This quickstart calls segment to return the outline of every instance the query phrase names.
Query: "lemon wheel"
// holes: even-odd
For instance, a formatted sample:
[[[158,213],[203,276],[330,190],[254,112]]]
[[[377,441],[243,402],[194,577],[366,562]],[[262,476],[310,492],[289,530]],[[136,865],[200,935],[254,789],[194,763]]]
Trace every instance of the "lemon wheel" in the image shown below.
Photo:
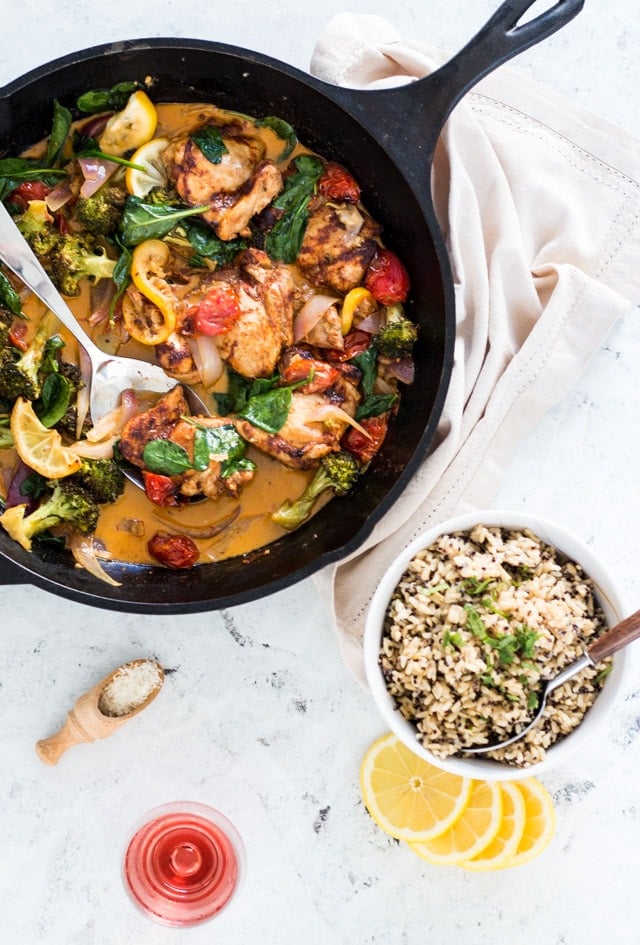
[[[42,476],[48,479],[57,479],[75,473],[81,467],[81,459],[72,451],[63,445],[60,435],[56,430],[44,427],[36,415],[30,401],[21,398],[16,401],[11,414],[10,427],[14,440],[16,452],[24,463]]]
[[[361,765],[360,780],[363,799],[366,807],[375,822],[388,834],[398,839],[410,841],[427,840],[447,831],[461,815],[468,802],[472,784],[470,779],[448,773],[428,763],[412,752],[392,733],[376,741],[368,750]]]
[[[410,843],[411,849],[421,857],[429,862],[440,865],[457,864],[478,854],[488,846],[497,834],[502,821],[502,794],[499,786],[496,782],[474,781],[472,787],[468,802],[460,817],[443,833],[426,841]]]
[[[170,251],[166,244],[160,240],[147,240],[135,247],[132,254],[131,271],[131,278],[134,285],[151,305],[135,307],[125,294],[123,301],[123,319],[127,330],[134,339],[146,345],[155,345],[164,343],[175,328],[177,319],[175,307],[176,303],[165,277],[165,269],[170,259]]]
[[[125,182],[128,193],[139,198],[145,197],[153,188],[164,187],[167,183],[167,173],[162,158],[163,153],[169,145],[169,138],[153,138],[136,150],[130,159],[131,163],[137,165],[141,170],[132,167],[128,167],[125,174]]]
[[[502,868],[515,854],[523,836],[526,820],[526,810],[523,795],[516,784],[509,782],[502,782],[500,786],[503,804],[502,818],[499,829],[492,841],[477,855],[460,863],[464,868],[474,871],[484,871]]]
[[[130,96],[123,110],[117,112],[110,117],[99,140],[99,147],[105,153],[120,157],[126,153],[139,148],[152,139],[155,133],[158,118],[156,108],[143,90],[138,90]]]
[[[518,866],[530,861],[541,854],[549,845],[555,833],[556,820],[553,802],[547,790],[541,782],[534,778],[529,778],[516,783],[523,796],[526,817],[523,833],[515,853],[511,858],[505,860],[502,865],[506,867]]]

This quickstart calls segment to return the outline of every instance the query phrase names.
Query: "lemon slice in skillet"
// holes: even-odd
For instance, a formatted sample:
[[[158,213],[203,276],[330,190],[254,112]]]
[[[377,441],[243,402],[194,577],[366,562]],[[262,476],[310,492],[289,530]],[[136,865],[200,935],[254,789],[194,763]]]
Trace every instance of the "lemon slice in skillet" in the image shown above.
[[[105,153],[120,157],[128,152],[139,148],[144,144],[152,139],[155,133],[158,118],[156,108],[143,90],[138,90],[130,96],[123,110],[117,112],[110,117],[99,140],[99,147]]]
[[[46,479],[58,479],[76,472],[82,463],[76,453],[63,445],[60,435],[56,430],[44,427],[36,415],[30,401],[19,398],[14,405],[11,416],[10,427],[14,440],[16,452],[23,462]]]
[[[139,170],[133,167],[127,168],[125,176],[126,187],[129,194],[140,198],[145,197],[153,188],[164,187],[167,183],[167,173],[161,156],[170,143],[168,138],[153,138],[136,150],[130,159],[132,163],[143,169]]]

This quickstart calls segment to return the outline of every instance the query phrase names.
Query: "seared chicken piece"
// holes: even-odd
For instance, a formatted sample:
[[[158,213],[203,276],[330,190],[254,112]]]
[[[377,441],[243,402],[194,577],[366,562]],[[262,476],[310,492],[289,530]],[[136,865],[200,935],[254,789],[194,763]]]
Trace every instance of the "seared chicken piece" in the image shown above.
[[[254,426],[244,419],[235,419],[234,423],[241,436],[250,443],[288,467],[301,470],[313,469],[324,456],[339,449],[340,440],[349,425],[340,410],[353,418],[360,396],[355,386],[341,375],[333,386],[321,392],[311,393],[293,392],[291,406],[287,420],[278,434],[271,434]]]
[[[165,161],[171,166],[176,188],[183,200],[191,206],[208,205],[210,209],[203,214],[203,219],[213,226],[219,238],[226,241],[238,235],[251,235],[248,226],[251,218],[263,210],[282,189],[282,174],[272,162],[264,159],[265,145],[259,138],[238,132],[235,127],[220,128],[226,150],[217,164],[212,163],[188,135],[172,145],[165,154]]]
[[[167,374],[188,385],[195,384],[200,381],[200,373],[195,364],[190,346],[186,337],[174,331],[164,343],[155,346],[156,359]]]
[[[154,439],[168,438],[173,428],[183,414],[188,414],[189,409],[185,399],[182,387],[178,385],[159,399],[153,407],[135,416],[126,423],[123,429],[119,443],[119,448],[124,458],[142,469],[145,465],[142,456],[146,443]]]
[[[382,229],[366,212],[355,206],[347,204],[337,205],[316,196],[311,204],[312,208],[297,262],[304,275],[315,285],[328,287],[344,294],[362,282],[369,264],[375,254],[377,245],[374,238]]]
[[[263,251],[251,249],[244,252],[239,259],[240,274],[233,270],[221,270],[212,277],[212,281],[221,279],[233,282],[237,291],[240,313],[230,330],[217,337],[218,350],[234,371],[248,378],[268,377],[272,375],[283,347],[293,343],[293,303],[294,283],[290,272],[285,266],[273,263]]]
[[[213,457],[205,470],[189,470],[175,480],[179,483],[178,492],[186,497],[204,495],[212,499],[225,495],[237,498],[243,486],[253,478],[255,470],[243,470],[222,478],[222,462]],[[193,424],[180,420],[171,430],[169,438],[183,447],[191,458],[193,456],[193,448],[196,429]],[[198,423],[204,426],[212,427],[229,426],[233,422],[225,418],[213,418],[197,417]]]

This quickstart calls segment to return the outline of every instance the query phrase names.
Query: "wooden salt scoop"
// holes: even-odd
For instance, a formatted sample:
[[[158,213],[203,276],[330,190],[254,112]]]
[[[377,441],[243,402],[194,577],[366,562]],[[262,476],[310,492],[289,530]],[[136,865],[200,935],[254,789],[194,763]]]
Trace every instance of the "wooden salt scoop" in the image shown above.
[[[79,697],[69,712],[63,726],[53,735],[36,743],[36,751],[43,762],[50,765],[57,764],[64,752],[74,745],[84,742],[91,743],[98,739],[107,738],[151,703],[161,690],[164,680],[163,668],[156,661],[147,659],[137,659],[117,668],[92,688]],[[99,706],[106,688],[116,677],[134,671],[136,667],[146,663],[152,664],[158,672],[158,683],[138,702],[126,713],[114,715],[105,713]]]

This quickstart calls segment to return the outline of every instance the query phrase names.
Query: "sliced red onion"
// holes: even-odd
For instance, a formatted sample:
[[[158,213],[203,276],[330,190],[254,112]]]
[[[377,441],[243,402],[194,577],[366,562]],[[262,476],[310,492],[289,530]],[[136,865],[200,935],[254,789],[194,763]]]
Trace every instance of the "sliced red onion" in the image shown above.
[[[98,138],[104,130],[108,121],[112,114],[110,111],[109,113],[93,116],[79,126],[79,129],[85,137],[92,138]]]
[[[119,165],[114,162],[99,158],[89,157],[79,157],[78,162],[84,178],[84,182],[80,190],[80,196],[86,198],[93,195],[117,169]]]
[[[399,360],[390,362],[388,365],[385,365],[385,374],[395,377],[399,381],[405,384],[413,384],[415,375],[415,365],[412,357],[408,357]]]
[[[313,414],[312,419],[325,423],[333,421],[338,421],[343,422],[353,427],[369,439],[371,439],[370,434],[352,417],[342,409],[334,405],[326,404],[313,409]]]
[[[55,212],[63,207],[68,201],[74,197],[74,191],[72,187],[70,178],[66,178],[50,191],[45,198],[45,202],[48,208],[51,212]]]
[[[232,512],[214,522],[206,523],[195,526],[186,525],[182,523],[177,524],[170,517],[154,512],[153,517],[175,532],[187,535],[194,538],[205,539],[215,537],[233,524],[240,514],[242,506],[238,505]]]
[[[6,503],[7,508],[22,505],[27,505],[26,513],[29,514],[37,506],[37,501],[30,496],[25,496],[21,494],[20,489],[25,480],[33,473],[33,470],[22,461],[18,459],[14,467],[9,485],[7,490]]]
[[[84,535],[77,530],[73,530],[69,537],[69,546],[75,562],[98,579],[112,586],[121,586],[121,582],[117,581],[106,572],[98,561],[99,548],[96,544],[93,536]]]
[[[198,334],[187,340],[204,389],[209,390],[217,381],[221,377],[224,370],[224,364],[213,336],[202,335]]]
[[[321,294],[315,294],[307,300],[296,316],[293,327],[295,343],[305,338],[329,308],[335,305],[339,302],[339,298]]]
[[[383,320],[383,316],[380,311],[376,311],[357,323],[357,329],[372,334],[377,334],[382,326]]]

